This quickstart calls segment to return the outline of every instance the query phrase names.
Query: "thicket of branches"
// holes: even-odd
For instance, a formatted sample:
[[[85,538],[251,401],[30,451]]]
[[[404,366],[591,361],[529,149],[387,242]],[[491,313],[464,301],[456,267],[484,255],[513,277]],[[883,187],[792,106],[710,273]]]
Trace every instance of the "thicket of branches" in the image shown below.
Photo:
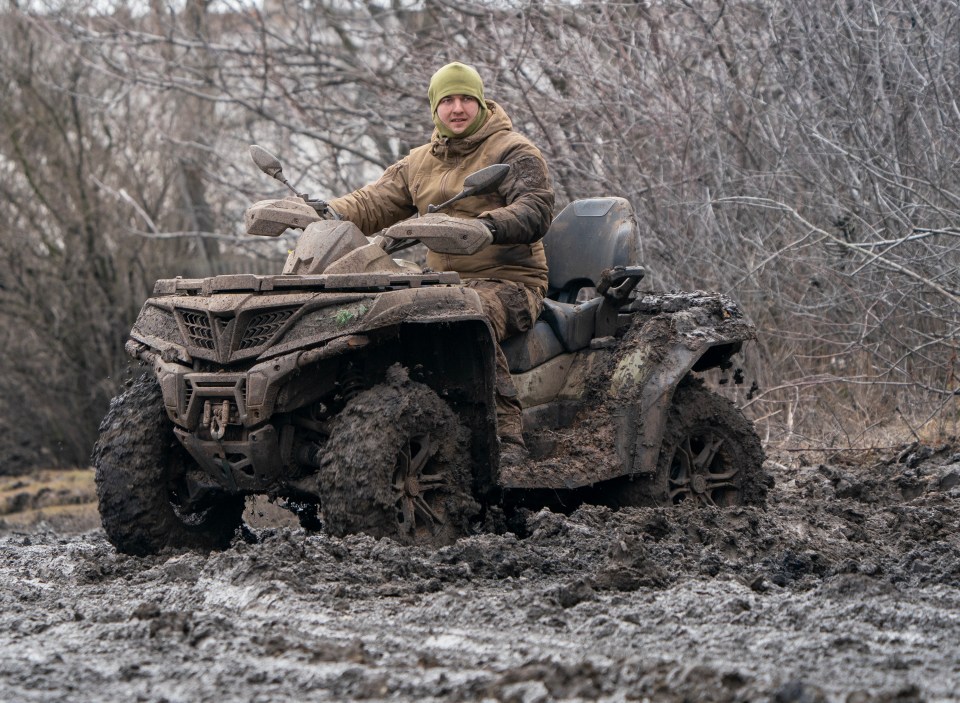
[[[789,2],[527,3],[456,4],[441,0],[325,0],[255,4],[187,0],[186,5],[117,3],[107,15],[102,3],[27,8],[8,2],[0,17],[0,223],[0,343],[0,468],[22,461],[84,462],[99,418],[123,377],[125,332],[156,277],[250,267],[239,256],[267,259],[261,268],[275,271],[278,251],[239,237],[244,204],[273,194],[268,182],[250,166],[245,145],[258,142],[280,154],[296,187],[324,197],[359,187],[430,135],[425,89],[432,71],[452,59],[474,64],[485,78],[487,95],[507,107],[516,127],[540,145],[550,163],[560,205],[597,194],[626,196],[636,210],[653,287],[727,291],[742,302],[760,329],[759,341],[748,353],[747,376],[760,390],[740,397],[769,439],[793,446],[857,446],[876,441],[869,428],[919,434],[956,431],[960,264],[960,10],[952,0],[797,0]]]

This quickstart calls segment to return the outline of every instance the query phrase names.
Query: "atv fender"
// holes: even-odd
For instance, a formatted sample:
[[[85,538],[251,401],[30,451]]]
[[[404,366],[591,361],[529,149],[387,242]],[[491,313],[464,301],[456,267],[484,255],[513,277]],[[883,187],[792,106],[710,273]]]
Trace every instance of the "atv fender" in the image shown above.
[[[755,336],[751,324],[737,320],[718,320],[704,309],[693,309],[656,316],[643,325],[627,352],[621,356],[611,376],[609,394],[619,404],[633,406],[634,411],[621,414],[617,451],[625,474],[634,473],[649,474],[655,471],[668,415],[674,393],[681,380],[692,370],[716,366],[738,350],[743,342]]]

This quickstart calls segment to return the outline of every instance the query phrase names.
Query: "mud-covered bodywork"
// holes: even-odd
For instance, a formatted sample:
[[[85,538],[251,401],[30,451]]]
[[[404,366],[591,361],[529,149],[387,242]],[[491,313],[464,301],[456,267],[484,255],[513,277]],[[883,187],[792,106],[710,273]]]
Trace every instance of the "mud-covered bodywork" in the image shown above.
[[[748,341],[755,337],[755,329],[738,304],[728,297],[718,294],[697,292],[642,296],[631,305],[630,310],[637,315],[633,325],[635,332],[628,351],[619,358],[611,376],[611,396],[622,402],[631,404],[639,420],[634,426],[634,440],[620,447],[623,461],[632,461],[632,473],[652,473],[656,466],[667,415],[675,389],[688,372],[728,366],[731,358]]]
[[[276,276],[222,276],[205,279],[159,281],[132,329],[128,349],[133,355],[152,363],[175,434],[206,473],[197,483],[209,482],[238,492],[310,493],[312,487],[297,482],[317,466],[326,423],[350,396],[382,379],[389,366],[399,363],[444,396],[474,429],[478,488],[488,491],[494,480],[489,467],[495,466],[495,431],[492,410],[492,338],[475,292],[459,285],[456,274],[435,274]]]
[[[518,371],[514,377],[524,409],[525,426],[530,428],[537,455],[546,455],[546,459],[500,475],[504,487],[535,489],[574,489],[632,474],[650,474],[655,470],[667,416],[676,387],[689,372],[730,366],[730,358],[755,336],[755,329],[736,302],[715,292],[663,293],[641,293],[609,315],[602,303],[568,307],[568,316],[587,316],[590,321],[565,321],[566,327],[557,326],[551,319],[527,339],[520,338],[507,344],[508,357]],[[580,462],[568,455],[562,466],[554,459],[556,444],[543,444],[557,428],[573,428],[578,445],[607,444],[603,459]],[[542,339],[561,338],[573,326],[573,335],[589,340],[583,347],[564,353],[571,341],[555,342],[556,354],[529,369],[524,355],[549,356]],[[591,390],[593,404],[589,413],[583,412],[584,389]],[[604,334],[597,336],[596,329],[605,325]],[[536,347],[532,353],[524,349],[527,344]],[[588,335],[582,327],[592,327]]]
[[[532,329],[502,345],[524,409],[524,437],[530,449],[529,459],[501,463],[495,406],[496,341],[477,294],[453,272],[436,273],[392,256],[418,240],[434,252],[469,256],[491,243],[493,235],[482,222],[433,212],[395,224],[376,237],[365,237],[353,223],[334,218],[322,202],[298,197],[258,203],[247,212],[247,231],[272,237],[288,226],[304,229],[281,275],[235,275],[159,281],[132,329],[126,350],[152,368],[112,402],[94,452],[102,522],[118,549],[143,555],[169,546],[220,547],[238,526],[244,496],[259,494],[284,501],[307,527],[341,535],[360,532],[413,544],[448,544],[482,524],[499,525],[519,506],[572,505],[587,499],[618,506],[695,502],[718,506],[763,502],[762,449],[752,426],[729,401],[703,387],[692,372],[724,366],[755,331],[735,302],[719,294],[636,292],[646,270],[636,263],[640,239],[628,201],[617,197],[573,202],[561,212],[544,241],[549,265],[549,297]],[[494,190],[509,168],[498,164],[472,174],[454,200]],[[281,164],[262,149],[253,149],[255,162],[276,178]]]

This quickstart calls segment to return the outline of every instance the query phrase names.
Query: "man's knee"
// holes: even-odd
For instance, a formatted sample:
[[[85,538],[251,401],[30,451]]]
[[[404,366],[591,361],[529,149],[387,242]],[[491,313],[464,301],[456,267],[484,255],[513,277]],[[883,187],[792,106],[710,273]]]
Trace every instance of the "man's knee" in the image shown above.
[[[543,299],[538,292],[520,283],[510,281],[476,280],[467,282],[479,295],[484,312],[494,329],[498,343],[514,335],[531,329],[539,314]]]
[[[532,328],[539,313],[541,302],[538,294],[522,284],[514,283],[503,286],[498,292],[506,319],[507,337],[527,331]]]

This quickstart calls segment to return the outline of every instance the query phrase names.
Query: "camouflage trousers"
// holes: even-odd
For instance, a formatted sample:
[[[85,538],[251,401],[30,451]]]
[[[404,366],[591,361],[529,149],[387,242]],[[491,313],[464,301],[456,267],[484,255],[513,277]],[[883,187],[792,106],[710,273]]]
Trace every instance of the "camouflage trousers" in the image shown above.
[[[493,328],[496,338],[496,375],[495,398],[499,437],[522,438],[522,409],[516,388],[510,375],[506,358],[500,346],[501,342],[516,334],[529,330],[535,322],[541,310],[543,297],[537,290],[516,282],[496,279],[469,279],[464,282],[466,286],[475,290],[480,298],[484,313]]]

